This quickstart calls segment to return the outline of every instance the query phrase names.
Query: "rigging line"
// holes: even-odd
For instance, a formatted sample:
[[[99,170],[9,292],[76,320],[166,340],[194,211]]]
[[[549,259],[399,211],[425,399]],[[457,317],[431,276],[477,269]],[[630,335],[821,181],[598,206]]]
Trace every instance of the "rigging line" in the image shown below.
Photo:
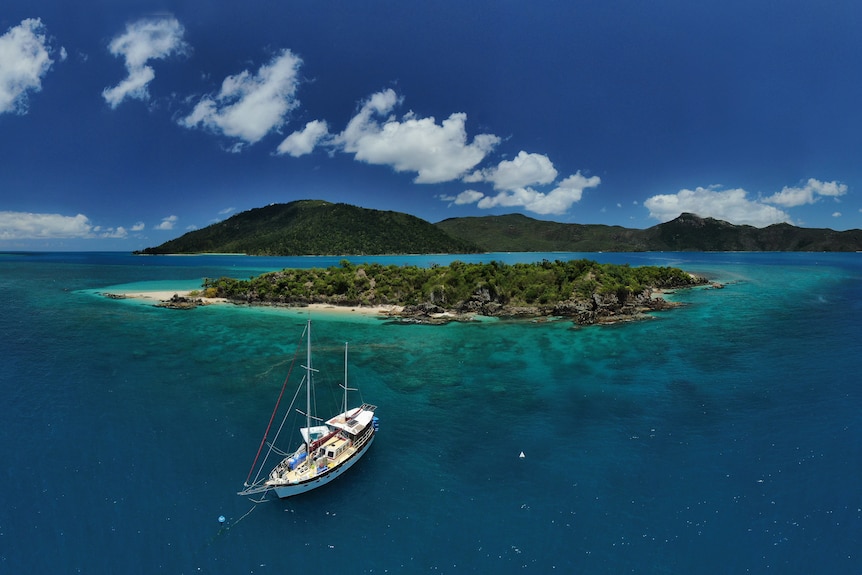
[[[282,450],[277,447],[272,443],[268,443],[269,447],[270,447],[270,451],[274,451],[277,455],[284,457],[291,455],[291,454]]]
[[[270,419],[256,455],[247,477],[246,484],[249,481],[257,464],[258,459],[262,451],[275,416],[277,412],[291,373],[300,349],[300,345],[302,341],[301,337],[297,344],[296,350],[286,377],[281,388],[277,401]]]
[[[274,443],[280,435],[286,421],[291,413],[291,409],[295,403],[302,386],[300,384],[291,402],[290,407],[286,410],[285,414],[272,442],[268,444],[270,448],[265,456],[258,469],[258,472],[252,484],[252,485],[256,485],[258,481],[270,454],[271,454],[274,449],[279,454],[283,453],[275,447]],[[247,481],[245,485],[249,485]]]

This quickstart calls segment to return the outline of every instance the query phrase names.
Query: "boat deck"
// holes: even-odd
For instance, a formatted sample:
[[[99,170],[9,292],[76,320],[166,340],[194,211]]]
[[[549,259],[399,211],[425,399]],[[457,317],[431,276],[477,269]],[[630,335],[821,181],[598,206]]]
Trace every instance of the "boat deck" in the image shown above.
[[[328,439],[315,450],[315,454],[292,470],[288,470],[287,465],[278,468],[277,478],[271,478],[269,482],[274,485],[298,483],[324,474],[329,470],[338,466],[350,457],[357,450],[356,446],[350,444],[349,440],[339,433]],[[329,458],[328,453],[338,454]]]

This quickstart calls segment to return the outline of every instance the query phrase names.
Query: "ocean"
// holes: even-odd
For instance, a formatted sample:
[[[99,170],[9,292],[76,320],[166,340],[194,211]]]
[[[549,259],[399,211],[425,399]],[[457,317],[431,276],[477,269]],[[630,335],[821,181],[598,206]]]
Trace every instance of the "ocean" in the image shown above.
[[[862,254],[790,253],[485,254],[478,256],[393,256],[350,260],[426,265],[453,261],[535,261],[584,257],[602,262],[677,266],[726,285],[724,289],[683,289],[670,296],[685,305],[636,323],[580,328],[567,321],[486,321],[433,326],[399,324],[347,313],[312,316],[317,342],[316,368],[340,367],[342,342],[350,341],[351,377],[365,401],[379,405],[380,432],[369,453],[340,479],[305,496],[256,504],[236,494],[245,481],[308,314],[304,311],[219,305],[181,311],[156,308],[144,300],[112,300],[99,294],[126,289],[192,289],[206,277],[245,277],[280,268],[337,265],[342,258],[261,258],[238,256],[137,256],[121,253],[2,253],[0,257],[0,454],[3,504],[0,508],[0,573],[178,574],[323,572],[328,573],[782,573],[862,573]]]

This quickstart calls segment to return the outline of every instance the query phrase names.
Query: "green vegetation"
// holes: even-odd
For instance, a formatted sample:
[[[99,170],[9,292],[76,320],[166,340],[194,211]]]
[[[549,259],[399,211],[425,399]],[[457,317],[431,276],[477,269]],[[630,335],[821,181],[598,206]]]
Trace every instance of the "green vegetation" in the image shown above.
[[[689,286],[706,282],[677,268],[652,266],[632,267],[625,265],[601,264],[591,260],[581,259],[570,261],[544,261],[540,263],[508,265],[498,262],[472,264],[456,261],[447,266],[420,267],[373,264],[353,264],[344,259],[339,266],[308,269],[289,269],[265,274],[245,280],[226,278],[204,280],[204,293],[240,302],[297,305],[312,303],[330,303],[338,305],[395,305],[412,306],[428,304],[444,310],[464,311],[477,308],[470,302],[482,304],[483,309],[496,309],[501,316],[514,307],[531,306],[548,311],[562,302],[590,301],[596,295],[623,303],[649,289]]]
[[[651,247],[643,236],[644,230],[627,229],[619,226],[568,224],[534,219],[521,214],[507,214],[509,215],[454,218],[441,221],[435,225],[451,236],[473,243],[490,252],[526,251],[539,252],[569,251],[574,252],[618,251],[648,251]]]
[[[150,254],[193,253],[242,253],[250,255],[339,255],[437,253],[475,253],[481,251],[474,244],[450,236],[426,221],[404,213],[366,209],[344,204],[333,204],[323,201],[304,200],[283,204],[276,204],[240,213],[224,221],[189,233],[156,247],[146,249],[137,253]]]
[[[702,218],[694,214],[684,213],[674,220],[645,229],[630,229],[617,226],[568,224],[533,219],[520,214],[446,219],[435,225],[452,236],[474,244],[489,252],[505,251],[546,252],[560,251],[575,252],[611,251],[622,252],[639,251],[862,251],[862,230],[835,231],[830,229],[799,228],[788,224],[777,224],[761,228],[744,225],[737,225],[711,218]]]
[[[698,251],[862,251],[862,230],[835,231],[827,229],[800,228],[787,224],[778,224],[762,228],[733,224],[692,214],[682,214],[674,220],[644,230],[594,224],[587,225],[538,220],[519,214],[448,219],[434,224],[404,213],[375,210],[314,200],[304,200],[283,204],[276,204],[243,212],[223,221],[137,253],[150,254],[189,253],[242,253],[250,255],[358,255],[499,252]]]

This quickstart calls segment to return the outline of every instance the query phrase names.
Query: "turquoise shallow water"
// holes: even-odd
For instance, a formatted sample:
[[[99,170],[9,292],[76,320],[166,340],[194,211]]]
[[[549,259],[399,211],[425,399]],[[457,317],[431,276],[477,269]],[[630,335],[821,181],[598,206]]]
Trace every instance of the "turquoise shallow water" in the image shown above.
[[[95,295],[112,286],[195,287],[202,277],[250,275],[287,266],[334,265],[341,258],[137,257],[124,254],[0,254],[0,290],[5,300],[0,348],[0,439],[4,504],[0,509],[0,572],[114,573],[273,573],[300,568],[357,572],[510,573],[764,573],[862,573],[862,490],[862,396],[859,351],[862,338],[862,260],[858,254],[676,254],[495,254],[481,258],[514,261],[585,257],[618,263],[676,265],[727,283],[723,290],[695,289],[673,295],[686,306],[634,324],[576,330],[570,323],[490,322],[441,326],[395,325],[374,319],[315,317],[318,367],[340,369],[340,342],[350,340],[352,380],[361,385],[363,398],[380,406],[381,432],[369,454],[341,480],[300,498],[264,503],[238,522],[254,505],[235,494],[246,477],[306,315],[302,312],[218,305],[182,313]],[[447,263],[451,257],[397,256],[383,262]]]

